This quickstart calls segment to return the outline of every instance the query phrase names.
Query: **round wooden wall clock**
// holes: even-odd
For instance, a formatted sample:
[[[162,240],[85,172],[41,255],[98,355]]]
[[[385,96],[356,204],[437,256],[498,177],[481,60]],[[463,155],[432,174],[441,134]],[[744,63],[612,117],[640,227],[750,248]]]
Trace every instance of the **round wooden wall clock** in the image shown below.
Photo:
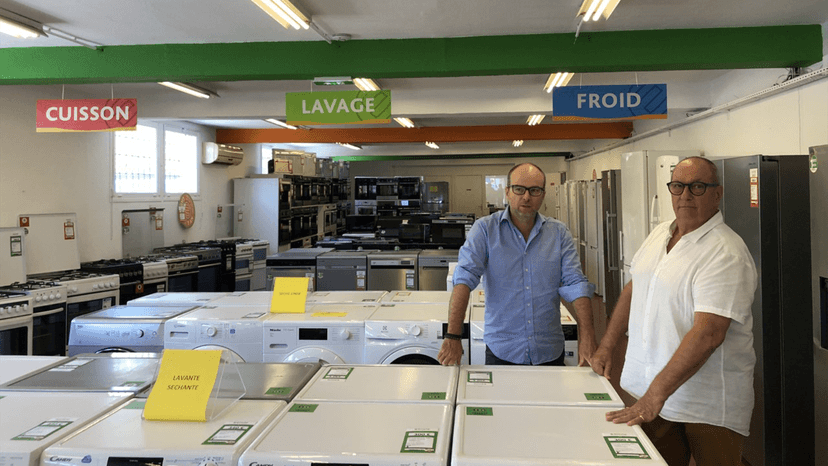
[[[179,223],[185,228],[189,228],[193,225],[195,217],[195,208],[193,199],[189,194],[185,193],[181,195],[178,204],[178,215]]]

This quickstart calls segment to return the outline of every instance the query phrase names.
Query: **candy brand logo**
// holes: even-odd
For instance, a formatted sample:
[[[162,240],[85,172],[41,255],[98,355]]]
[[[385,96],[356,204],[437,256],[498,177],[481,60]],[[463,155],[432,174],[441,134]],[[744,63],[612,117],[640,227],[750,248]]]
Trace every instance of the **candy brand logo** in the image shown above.
[[[51,456],[49,460],[51,462],[72,462],[73,458],[55,456]]]
[[[256,462],[252,462],[248,465],[251,466],[275,466],[272,464],[264,464]]]

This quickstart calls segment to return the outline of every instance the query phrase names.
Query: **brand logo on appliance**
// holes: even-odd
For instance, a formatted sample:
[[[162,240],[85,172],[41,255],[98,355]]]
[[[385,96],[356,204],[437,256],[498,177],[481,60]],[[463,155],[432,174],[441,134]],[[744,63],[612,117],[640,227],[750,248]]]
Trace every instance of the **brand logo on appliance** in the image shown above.
[[[53,456],[48,460],[51,462],[72,462],[74,458],[65,457]]]
[[[249,466],[275,466],[272,464],[265,464],[259,463],[254,461],[249,464]]]
[[[84,463],[91,463],[92,460],[91,455],[87,455],[85,456],[84,456],[81,462]]]

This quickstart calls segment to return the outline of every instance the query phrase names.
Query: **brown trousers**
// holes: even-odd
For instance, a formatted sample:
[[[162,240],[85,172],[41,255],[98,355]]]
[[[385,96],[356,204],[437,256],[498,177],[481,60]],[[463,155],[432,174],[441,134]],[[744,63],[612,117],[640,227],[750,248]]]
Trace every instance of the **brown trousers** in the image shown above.
[[[740,466],[742,449],[745,437],[727,428],[708,424],[680,423],[672,422],[659,417],[650,422],[642,424],[642,428],[669,466],[687,466],[692,456],[697,466]]]

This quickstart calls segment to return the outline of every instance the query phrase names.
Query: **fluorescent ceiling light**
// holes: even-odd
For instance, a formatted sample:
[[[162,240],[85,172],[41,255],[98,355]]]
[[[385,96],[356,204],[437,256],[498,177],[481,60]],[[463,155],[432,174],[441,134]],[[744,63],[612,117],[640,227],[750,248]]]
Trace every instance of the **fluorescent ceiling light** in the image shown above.
[[[583,21],[597,21],[602,16],[606,19],[608,19],[617,6],[620,0],[584,0],[584,1],[577,15],[575,16],[579,16],[583,15]]]
[[[347,143],[336,143],[343,147],[353,150],[360,150],[363,149],[359,146]]]
[[[381,89],[372,79],[368,78],[354,78],[353,82],[356,87],[363,91],[376,91]]]
[[[544,87],[547,93],[551,93],[554,87],[559,87],[566,86],[574,75],[574,73],[564,72],[558,72],[550,75]]]
[[[188,83],[172,82],[159,82],[158,84],[183,92],[196,97],[207,99],[211,97],[219,97],[217,93]]]
[[[263,120],[267,122],[287,129],[295,130],[299,129],[295,126],[291,125],[279,120],[271,118],[268,118]]]
[[[45,34],[42,31],[36,28],[15,20],[0,16],[0,32],[19,38],[35,38]]]
[[[512,144],[515,147],[519,147],[523,145],[524,141],[522,140],[514,140]]]
[[[352,77],[318,77],[313,79],[313,84],[320,85],[349,85],[354,83]]]
[[[301,28],[305,29],[309,29],[310,25],[310,20],[303,14],[292,4],[287,0],[251,0],[278,22],[286,29],[292,27],[297,30]]]
[[[539,124],[545,117],[545,115],[541,114],[537,114],[535,115],[531,115],[527,120],[527,124],[531,126],[533,126]]]
[[[393,119],[399,124],[404,127],[407,128],[414,128],[415,126],[412,120],[408,118],[404,117],[394,117]]]
[[[436,143],[432,142],[425,142],[425,145],[433,149],[439,149],[439,147]]]

